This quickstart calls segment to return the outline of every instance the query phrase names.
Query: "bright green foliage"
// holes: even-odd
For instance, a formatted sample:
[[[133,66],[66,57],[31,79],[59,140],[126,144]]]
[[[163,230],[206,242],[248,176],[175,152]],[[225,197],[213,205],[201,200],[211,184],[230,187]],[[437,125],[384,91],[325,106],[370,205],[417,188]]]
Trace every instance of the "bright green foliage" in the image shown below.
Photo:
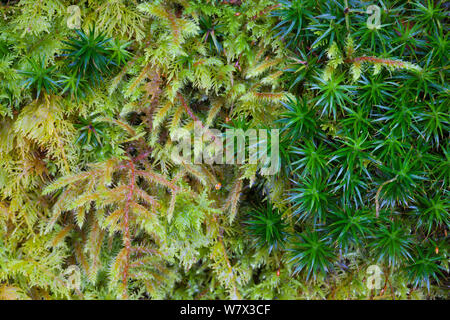
[[[279,32],[274,36],[283,39],[287,39],[288,43],[287,46],[290,46],[291,44],[295,44],[299,41],[299,37],[303,28],[307,26],[307,20],[313,18],[313,15],[309,8],[314,5],[312,1],[304,1],[296,0],[290,1],[283,0],[279,1],[280,7],[273,11],[272,15],[279,18],[281,21],[276,25],[274,29]]]
[[[448,297],[450,205],[449,200],[450,168],[448,70],[448,5],[442,1],[303,1],[251,0],[235,1],[171,0],[137,1],[14,0],[0,3],[0,299],[432,299]],[[279,171],[274,175],[264,175],[261,154],[256,165],[247,159],[237,165],[176,162],[178,128],[192,133],[198,120],[206,134],[212,129],[267,130],[267,140],[245,146],[245,151],[268,142],[268,154],[272,153],[270,130],[279,129]],[[382,269],[382,289],[368,289],[366,270],[373,264]],[[80,7],[80,28],[70,29],[68,7],[75,4]],[[380,25],[368,24],[367,5],[380,6]],[[72,287],[68,279],[74,269],[79,275],[79,286]],[[204,139],[198,143],[209,147],[212,139]]]
[[[317,97],[316,106],[322,110],[319,116],[328,115],[332,115],[335,120],[338,114],[338,113],[342,112],[345,105],[353,103],[350,98],[348,93],[353,87],[343,84],[344,77],[343,75],[339,77],[332,77],[327,80],[320,78],[316,78],[318,83],[312,85],[312,89],[318,90]]]
[[[313,140],[306,140],[303,144],[293,148],[292,151],[293,154],[298,155],[298,159],[292,163],[298,173],[303,177],[308,176],[313,176],[317,178],[321,177],[328,172],[328,168],[327,164],[330,159],[330,152],[325,145],[321,144],[317,145],[317,143]]]
[[[334,267],[332,262],[334,258],[333,248],[329,245],[329,240],[317,232],[307,232],[305,233],[299,234],[299,241],[294,243],[291,250],[292,257],[291,261],[294,267],[294,273],[298,273],[304,270],[306,274],[306,279],[313,278],[325,275]]]
[[[81,144],[83,149],[88,150],[93,150],[100,151],[106,147],[105,142],[106,137],[107,139],[107,132],[108,124],[100,121],[96,121],[95,116],[88,119],[80,119],[80,122],[73,126],[79,131],[79,136],[75,142]]]
[[[442,226],[446,226],[450,225],[450,203],[448,195],[448,191],[445,191],[443,195],[438,194],[434,195],[418,196],[417,203],[415,210],[419,220],[418,222],[418,226],[424,228],[428,234],[429,233],[436,228]]]
[[[331,212],[330,221],[327,228],[330,235],[338,246],[340,248],[347,252],[360,246],[364,246],[367,241],[365,240],[373,234],[373,220],[374,220],[372,212],[366,210],[347,208],[345,212],[341,211]]]
[[[269,203],[268,202],[267,208],[263,208],[250,212],[250,218],[247,222],[251,237],[255,238],[259,247],[267,247],[269,252],[269,253],[280,248],[284,247],[284,243],[286,240],[286,234],[285,229],[287,228],[287,224],[283,220],[281,213]]]
[[[98,82],[103,74],[108,70],[108,65],[111,61],[108,50],[108,44],[111,39],[106,37],[106,35],[101,33],[97,34],[93,25],[89,30],[87,34],[80,30],[76,30],[77,37],[72,37],[67,41],[62,42],[68,47],[62,51],[69,61],[69,67],[73,69],[78,75],[78,79],[85,76],[90,80]]]
[[[439,276],[443,276],[440,266],[436,263],[439,259],[432,250],[427,250],[425,254],[421,248],[417,248],[417,256],[412,257],[413,262],[407,267],[408,277],[413,283],[415,287],[418,287],[425,284],[428,290],[430,290],[430,282],[433,280],[440,282]]]
[[[89,85],[87,80],[79,76],[76,71],[75,71],[67,75],[61,75],[59,82],[63,89],[61,93],[69,92],[72,98],[78,98],[78,97],[82,98],[86,97],[87,93],[92,92]]]
[[[124,65],[129,59],[131,56],[130,52],[126,49],[131,45],[132,41],[126,42],[122,42],[116,39],[112,39],[110,42],[110,47],[107,49],[112,52],[111,57],[110,55],[110,60],[114,61],[115,65],[118,66]]]
[[[294,213],[293,211],[294,216],[298,216],[298,219],[303,220],[312,219],[316,223],[324,222],[327,213],[331,208],[331,194],[326,181],[321,177],[308,177],[306,178],[299,178],[298,187],[292,189],[292,193],[289,199],[293,205]]]
[[[200,26],[200,33],[203,37],[202,38],[204,42],[208,42],[210,45],[210,49],[214,47],[217,53],[221,53],[223,47],[221,43],[221,39],[224,35],[220,31],[222,25],[216,25],[210,17],[206,17],[202,16],[199,20]]]
[[[46,64],[45,57],[40,58],[42,59],[36,61],[29,59],[30,69],[20,72],[24,75],[28,77],[24,83],[24,87],[28,88],[32,87],[36,92],[36,97],[39,98],[41,91],[44,90],[49,94],[56,91],[57,85],[56,81],[54,79],[54,72],[57,67],[46,68]]]
[[[378,261],[383,261],[387,263],[389,267],[398,267],[403,261],[411,259],[411,238],[403,226],[402,226],[398,222],[394,223],[388,223],[388,225],[381,225],[375,232],[374,239],[372,242],[371,246]]]
[[[314,57],[308,56],[304,53],[298,50],[296,50],[300,52],[295,52],[289,59],[289,63],[284,71],[284,75],[283,76],[290,85],[289,89],[297,88],[299,89],[301,88],[300,84],[310,77],[318,72],[317,63],[319,57],[313,56]]]
[[[317,125],[317,120],[315,116],[315,110],[309,107],[306,99],[302,100],[295,100],[289,99],[288,102],[282,102],[283,106],[288,110],[282,114],[282,118],[278,121],[286,132],[287,136],[292,139],[298,139],[304,136],[309,137],[313,134]]]

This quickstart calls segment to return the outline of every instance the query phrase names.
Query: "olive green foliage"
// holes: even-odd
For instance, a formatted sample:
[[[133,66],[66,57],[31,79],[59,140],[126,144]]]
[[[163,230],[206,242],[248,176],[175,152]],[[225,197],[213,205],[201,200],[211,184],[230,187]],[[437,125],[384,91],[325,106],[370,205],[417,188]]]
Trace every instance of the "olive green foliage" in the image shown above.
[[[425,299],[448,298],[449,247],[448,232],[450,221],[449,172],[448,4],[443,1],[328,1],[111,0],[45,0],[13,0],[0,2],[0,299]],[[195,121],[201,121],[203,129],[280,129],[280,171],[274,175],[262,175],[265,163],[203,164],[174,161],[176,129],[194,130]],[[377,264],[382,271],[380,288],[367,288],[367,268]],[[367,6],[376,4],[380,9],[380,24],[368,24]],[[67,22],[79,19],[80,29],[70,29]],[[80,17],[68,9],[72,5],[78,5]]]

